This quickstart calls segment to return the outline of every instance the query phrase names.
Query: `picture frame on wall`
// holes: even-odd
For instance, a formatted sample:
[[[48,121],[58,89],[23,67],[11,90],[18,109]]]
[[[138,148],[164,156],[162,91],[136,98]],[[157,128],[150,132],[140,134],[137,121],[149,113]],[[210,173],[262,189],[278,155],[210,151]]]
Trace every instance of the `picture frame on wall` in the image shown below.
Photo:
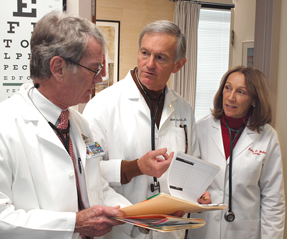
[[[247,66],[253,67],[254,51],[254,41],[243,41],[242,44],[242,65]]]
[[[100,30],[103,34],[106,40],[107,44],[107,51],[105,55],[105,74],[102,74],[103,78],[103,82],[100,84],[96,84],[95,93],[97,93],[107,87],[112,85],[118,81],[119,81],[119,62],[120,40],[120,21],[109,20],[105,20],[97,19],[96,21],[96,25]]]

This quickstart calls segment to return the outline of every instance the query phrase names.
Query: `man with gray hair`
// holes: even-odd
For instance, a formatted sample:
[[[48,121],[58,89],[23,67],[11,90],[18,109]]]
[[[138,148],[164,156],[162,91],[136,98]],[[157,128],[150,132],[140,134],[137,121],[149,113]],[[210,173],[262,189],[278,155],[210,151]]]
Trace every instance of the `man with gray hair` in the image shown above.
[[[101,163],[101,171],[103,176],[117,192],[123,195],[133,203],[137,203],[161,191],[166,192],[166,172],[172,160],[174,152],[181,152],[197,156],[199,152],[195,132],[195,121],[192,107],[179,95],[167,87],[167,82],[171,74],[180,70],[185,63],[186,41],[178,26],[171,22],[162,20],[147,25],[140,34],[137,67],[130,71],[124,79],[99,93],[87,104],[83,114],[89,122],[93,135],[101,145],[105,153],[104,159]],[[183,238],[184,230],[171,233],[150,232],[147,238]],[[127,239],[114,227],[111,233],[116,238]],[[198,200],[201,203],[210,203],[210,197]]]
[[[123,223],[114,219],[115,216],[125,216],[118,208],[131,205],[129,201],[109,187],[108,182],[101,177],[100,170],[101,153],[93,148],[100,148],[95,142],[86,120],[71,106],[89,101],[96,82],[103,81],[100,74],[105,51],[105,41],[102,34],[94,24],[85,19],[77,17],[70,17],[63,13],[51,12],[43,17],[36,25],[31,38],[31,53],[30,70],[33,84],[24,84],[17,93],[0,104],[1,115],[0,120],[0,239],[71,239],[100,237],[110,231],[112,227]],[[122,225],[121,227],[127,226],[126,230],[127,236],[131,235],[131,225]]]

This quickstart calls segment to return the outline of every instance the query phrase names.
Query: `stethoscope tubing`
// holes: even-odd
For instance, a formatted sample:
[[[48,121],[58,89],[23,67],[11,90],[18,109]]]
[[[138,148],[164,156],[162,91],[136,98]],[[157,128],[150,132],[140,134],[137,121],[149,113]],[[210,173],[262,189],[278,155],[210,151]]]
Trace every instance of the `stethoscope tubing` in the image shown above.
[[[230,141],[230,147],[229,166],[229,195],[228,210],[226,214],[225,215],[225,220],[229,222],[231,222],[235,219],[235,215],[233,211],[232,210],[232,172],[233,154],[233,150],[236,139],[238,138],[245,127],[245,125],[244,125],[238,130],[237,130],[230,128],[228,123],[227,120],[225,120],[229,135]],[[232,131],[236,133],[233,139],[232,138]]]

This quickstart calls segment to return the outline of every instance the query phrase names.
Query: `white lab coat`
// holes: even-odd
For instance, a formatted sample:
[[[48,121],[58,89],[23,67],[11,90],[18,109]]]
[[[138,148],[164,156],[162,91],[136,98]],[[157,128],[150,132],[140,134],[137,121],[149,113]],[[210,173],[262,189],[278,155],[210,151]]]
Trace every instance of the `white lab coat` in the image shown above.
[[[75,224],[76,214],[78,210],[75,176],[73,164],[69,155],[53,130],[27,97],[28,89],[22,89],[12,97],[0,104],[0,113],[6,117],[0,117],[0,239],[31,239],[35,238],[48,239],[63,239],[78,238],[79,234],[73,234]],[[118,205],[125,206],[130,205],[130,202],[110,188],[107,183],[100,175],[100,157],[86,159],[86,146],[80,134],[87,136],[92,140],[92,135],[85,119],[73,108],[69,108],[70,116],[71,133],[75,139],[74,146],[76,144],[86,172],[86,182],[90,205],[106,205],[113,206]]]
[[[276,131],[267,123],[260,134],[245,127],[233,151],[232,184],[232,210],[235,214],[235,220],[232,222],[225,221],[224,214],[227,210],[206,212],[199,214],[193,214],[193,217],[199,217],[205,220],[206,224],[204,227],[190,231],[190,238],[223,239],[238,238],[242,239],[246,238],[251,239],[276,239],[283,238],[285,214],[285,204],[282,165],[281,153]],[[202,159],[206,160],[211,163],[218,165],[221,169],[207,190],[211,195],[212,203],[223,203],[228,205],[229,187],[229,157],[226,161],[223,144],[220,121],[214,121],[213,116],[207,116],[197,122],[197,132],[200,150]]]
[[[86,106],[83,115],[87,118],[96,141],[100,143],[106,153],[104,159],[101,163],[101,170],[103,176],[117,192],[123,195],[133,203],[137,203],[144,200],[153,194],[150,189],[150,184],[153,183],[153,177],[145,175],[134,177],[130,183],[121,186],[120,179],[121,160],[126,160],[130,161],[139,158],[151,150],[151,129],[150,110],[144,99],[133,80],[130,71],[125,78],[114,85],[97,94]],[[194,116],[192,108],[182,97],[170,89],[166,88],[164,105],[160,123],[160,128],[155,130],[155,135],[156,149],[166,147],[169,152],[185,152],[185,136],[184,129],[180,127],[180,124],[187,125],[188,143],[188,154],[198,155],[198,146],[196,141]],[[153,238],[182,238],[184,231],[179,231],[177,236],[170,236],[169,233],[154,233]],[[161,187],[161,191],[166,191],[166,175],[164,174],[159,180]],[[118,238],[127,238],[125,237],[120,237],[117,233]]]

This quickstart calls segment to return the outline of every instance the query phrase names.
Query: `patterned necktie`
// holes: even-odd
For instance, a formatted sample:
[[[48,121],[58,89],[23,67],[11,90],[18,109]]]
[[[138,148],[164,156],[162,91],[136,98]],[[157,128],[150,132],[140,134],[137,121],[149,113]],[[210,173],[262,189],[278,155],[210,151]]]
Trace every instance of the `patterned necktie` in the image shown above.
[[[57,128],[62,132],[65,139],[67,140],[68,131],[69,121],[69,111],[67,110],[65,110],[61,112],[59,119],[60,120],[59,124]],[[78,180],[76,175],[76,179],[78,198],[78,204],[79,210],[85,209],[84,208],[81,197],[79,185]],[[72,142],[70,137],[69,140],[69,153],[72,159],[74,167],[75,170],[75,162],[73,152],[73,147]],[[87,239],[90,237],[83,236],[85,235],[80,234],[81,238],[83,239]],[[62,143],[65,145],[59,134],[57,134]]]
[[[69,153],[72,159],[73,163],[74,163],[73,147],[71,139],[72,138],[66,139],[68,131],[66,133],[65,130],[70,130],[68,129],[69,123],[69,111],[67,110],[64,111],[62,111],[59,118],[60,120],[60,122],[57,128],[61,130],[62,130],[64,138],[67,140],[69,140]],[[65,145],[65,143],[61,138],[59,134],[58,135],[58,136],[63,144]]]

